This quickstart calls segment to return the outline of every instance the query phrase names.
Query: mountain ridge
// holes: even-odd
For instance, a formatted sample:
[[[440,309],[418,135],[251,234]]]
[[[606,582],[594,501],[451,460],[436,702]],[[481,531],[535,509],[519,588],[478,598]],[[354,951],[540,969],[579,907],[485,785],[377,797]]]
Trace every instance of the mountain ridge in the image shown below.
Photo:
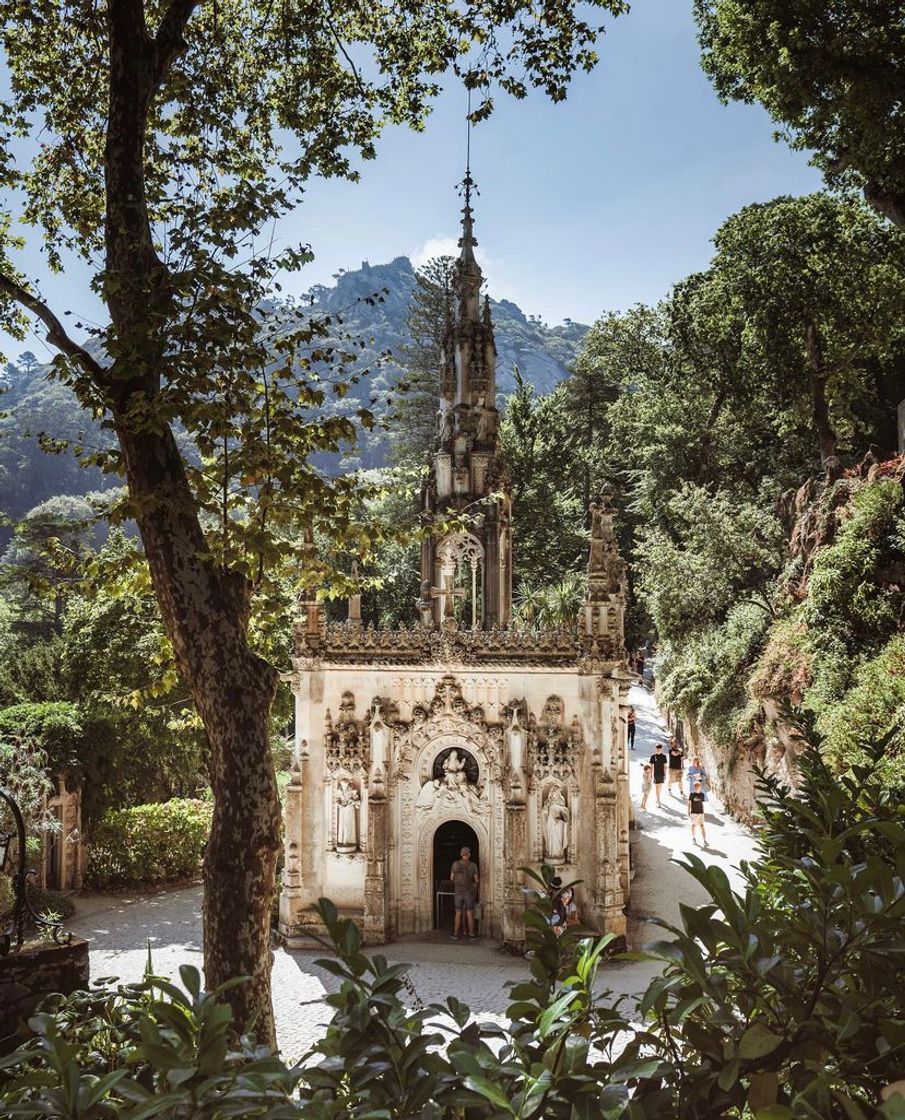
[[[25,371],[12,362],[0,377],[0,512],[15,521],[40,502],[58,494],[80,495],[120,483],[96,470],[81,470],[70,455],[49,455],[41,450],[33,433],[40,431],[53,438],[97,445],[109,438],[78,404],[68,387],[47,378],[47,367],[34,362]],[[346,410],[373,406],[384,412],[382,402],[394,395],[403,371],[399,365],[382,357],[388,352],[399,352],[410,340],[405,321],[416,284],[416,270],[409,257],[402,255],[380,265],[364,261],[360,268],[338,272],[333,285],[315,285],[308,291],[306,314],[325,314],[341,320],[343,336],[362,338],[361,361],[375,371],[352,388],[340,407]],[[537,317],[526,315],[514,301],[490,299],[498,353],[497,382],[501,396],[515,388],[515,366],[538,393],[547,393],[566,376],[589,327],[569,321],[551,328]],[[387,434],[380,431],[368,434],[344,466],[381,467],[387,458]]]

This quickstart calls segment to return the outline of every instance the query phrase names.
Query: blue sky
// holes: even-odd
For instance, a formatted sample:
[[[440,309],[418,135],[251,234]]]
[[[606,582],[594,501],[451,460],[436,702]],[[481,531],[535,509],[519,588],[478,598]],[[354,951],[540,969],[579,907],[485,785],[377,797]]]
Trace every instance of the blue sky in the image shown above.
[[[538,93],[521,102],[499,99],[495,113],[472,132],[472,168],[481,193],[476,205],[476,232],[492,295],[515,300],[525,310],[555,324],[566,317],[590,323],[604,311],[659,300],[675,281],[708,263],[712,235],[724,219],[747,203],[818,189],[821,180],[802,155],[773,140],[773,125],[760,106],[721,106],[700,69],[689,0],[636,0],[632,12],[609,23],[596,72],[576,78],[567,101],[553,106]],[[460,203],[454,186],[463,176],[465,94],[452,89],[439,100],[423,134],[393,128],[380,141],[377,160],[364,165],[360,183],[313,182],[301,207],[280,226],[284,240],[310,242],[317,259],[285,285],[297,292],[330,280],[337,269],[384,262],[404,253],[418,260],[435,251],[450,251],[457,236]],[[41,284],[55,308],[93,317],[100,315],[78,269]],[[3,348],[9,356],[30,347],[43,359],[50,354],[34,336],[25,345],[10,341]]]
[[[597,71],[577,78],[566,102],[554,106],[538,94],[522,102],[500,101],[492,117],[472,132],[472,167],[481,192],[476,208],[476,231],[493,295],[514,299],[525,310],[554,323],[568,317],[589,323],[604,311],[661,298],[672,284],[709,261],[711,237],[724,219],[748,203],[818,189],[821,181],[804,156],[773,140],[773,123],[760,107],[720,104],[700,68],[690,0],[636,0],[630,14],[609,22]],[[463,176],[465,95],[451,93],[443,97],[422,136],[395,130],[384,137],[377,162],[365,166],[361,184],[314,184],[295,221],[296,234],[310,241],[318,257],[308,272],[314,280],[325,283],[338,268],[385,261],[402,253],[416,257],[436,246],[449,248],[456,234],[459,204],[453,185]]]

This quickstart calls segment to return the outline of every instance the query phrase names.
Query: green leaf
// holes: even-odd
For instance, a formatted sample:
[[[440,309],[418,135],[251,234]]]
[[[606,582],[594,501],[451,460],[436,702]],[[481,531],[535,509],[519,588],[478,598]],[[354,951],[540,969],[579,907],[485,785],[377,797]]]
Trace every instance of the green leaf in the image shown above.
[[[755,1021],[744,1033],[739,1040],[738,1049],[739,1056],[743,1059],[755,1059],[763,1057],[773,1052],[783,1040],[781,1036],[774,1033],[761,1021]]]

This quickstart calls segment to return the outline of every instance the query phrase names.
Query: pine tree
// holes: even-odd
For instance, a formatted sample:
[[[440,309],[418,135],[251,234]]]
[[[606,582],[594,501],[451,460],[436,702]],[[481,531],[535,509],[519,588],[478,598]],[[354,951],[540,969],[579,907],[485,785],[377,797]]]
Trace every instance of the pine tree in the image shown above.
[[[420,465],[435,448],[437,439],[437,420],[444,331],[451,312],[451,297],[455,258],[447,255],[431,259],[416,271],[416,283],[407,318],[407,327],[412,342],[398,354],[404,373],[400,384],[408,387],[399,396],[395,418],[391,459],[397,465]]]

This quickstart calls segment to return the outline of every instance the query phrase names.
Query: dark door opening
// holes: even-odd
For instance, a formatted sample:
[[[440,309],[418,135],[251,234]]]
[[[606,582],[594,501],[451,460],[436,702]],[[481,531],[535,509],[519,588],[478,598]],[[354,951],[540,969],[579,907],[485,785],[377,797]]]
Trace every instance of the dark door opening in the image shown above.
[[[471,851],[471,860],[480,868],[478,839],[474,830],[464,822],[451,819],[438,827],[433,837],[433,864],[434,920],[435,928],[452,929],[454,916],[452,886],[449,876],[453,862],[460,858],[461,847],[468,847]]]

